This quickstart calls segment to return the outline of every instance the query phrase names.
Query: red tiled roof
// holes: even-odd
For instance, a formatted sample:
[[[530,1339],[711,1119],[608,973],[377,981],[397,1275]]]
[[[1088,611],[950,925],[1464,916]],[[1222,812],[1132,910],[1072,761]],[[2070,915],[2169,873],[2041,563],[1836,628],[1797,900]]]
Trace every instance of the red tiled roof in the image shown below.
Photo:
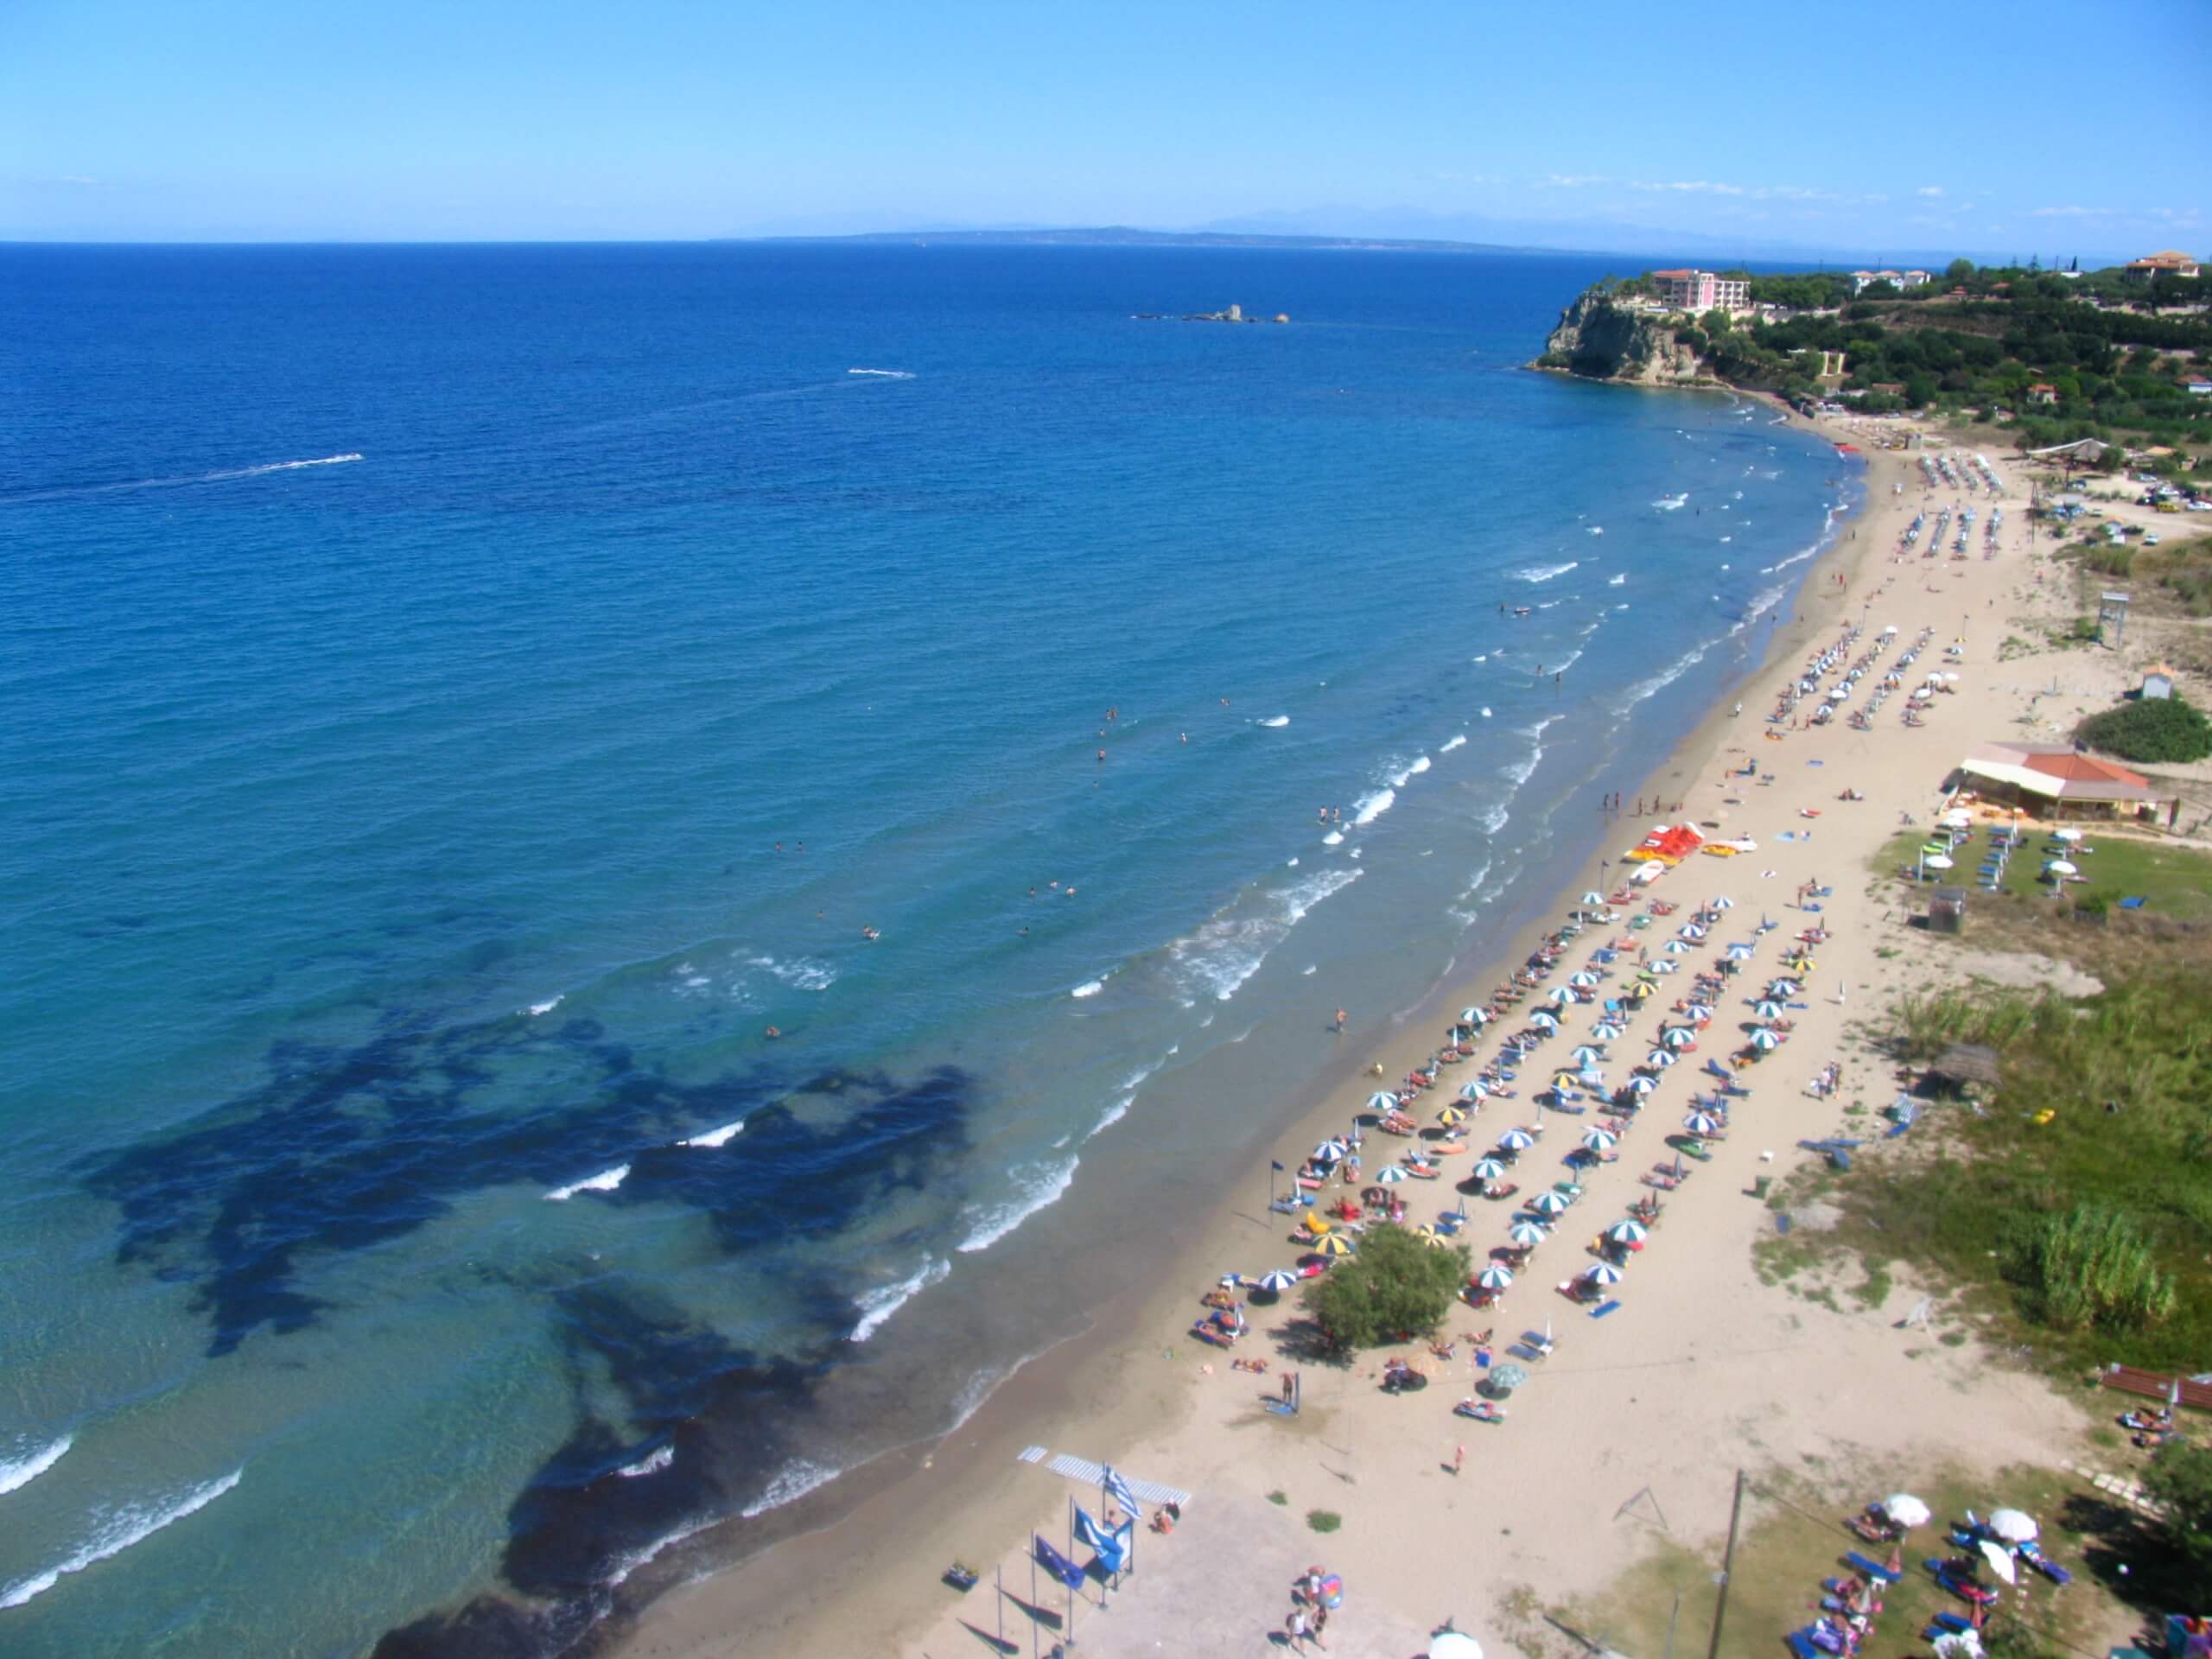
[[[2028,753],[2023,764],[2040,772],[2073,781],[2117,782],[2148,787],[2149,779],[2123,767],[2087,755],[2048,752]]]

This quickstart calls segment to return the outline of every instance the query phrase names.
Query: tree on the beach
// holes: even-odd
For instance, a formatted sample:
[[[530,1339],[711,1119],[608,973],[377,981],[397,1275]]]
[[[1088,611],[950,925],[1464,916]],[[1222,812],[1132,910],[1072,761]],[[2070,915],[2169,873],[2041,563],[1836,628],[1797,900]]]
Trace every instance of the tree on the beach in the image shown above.
[[[2212,1449],[2173,1440],[2164,1446],[2152,1460],[2143,1479],[2144,1488],[2163,1510],[2166,1530],[2179,1551],[2191,1560],[2212,1570]]]
[[[1370,1228],[1362,1237],[1357,1253],[1306,1287],[1302,1304],[1332,1344],[1340,1350],[1372,1346],[1432,1334],[1451,1310],[1471,1271],[1471,1256],[1465,1246],[1434,1247],[1405,1230],[1387,1224]]]

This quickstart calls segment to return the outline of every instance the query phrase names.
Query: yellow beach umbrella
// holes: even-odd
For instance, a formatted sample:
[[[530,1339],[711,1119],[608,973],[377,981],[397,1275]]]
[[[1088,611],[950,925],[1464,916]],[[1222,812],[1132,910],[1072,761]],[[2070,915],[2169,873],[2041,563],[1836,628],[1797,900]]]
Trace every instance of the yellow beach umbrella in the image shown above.
[[[1315,1248],[1319,1255],[1334,1257],[1347,1256],[1353,1253],[1354,1248],[1347,1239],[1338,1234],[1329,1234],[1318,1240]]]
[[[1446,1128],[1454,1128],[1465,1122],[1470,1115],[1464,1108],[1446,1106],[1438,1113],[1438,1122]]]

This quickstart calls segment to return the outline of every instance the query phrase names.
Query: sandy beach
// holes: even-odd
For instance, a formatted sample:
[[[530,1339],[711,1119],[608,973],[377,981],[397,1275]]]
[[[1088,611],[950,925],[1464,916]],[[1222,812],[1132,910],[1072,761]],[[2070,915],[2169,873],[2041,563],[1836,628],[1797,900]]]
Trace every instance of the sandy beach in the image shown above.
[[[1726,944],[1754,947],[1681,1064],[1666,1071],[1571,1210],[1494,1307],[1459,1309],[1444,1331],[1454,1351],[1425,1391],[1385,1395],[1377,1350],[1344,1368],[1298,1361],[1280,1350],[1297,1297],[1254,1301],[1236,1357],[1268,1362],[1255,1376],[1187,1334],[1219,1278],[1287,1266],[1305,1252],[1251,1183],[1203,1214],[1154,1217],[1187,1237],[1181,1270],[1163,1283],[1131,1286],[1081,1337],[1027,1366],[954,1435],[908,1456],[850,1516],[657,1604],[625,1650],[658,1656],[890,1650],[912,1658],[1051,1649],[1067,1595],[1030,1569],[1031,1533],[1066,1543],[1070,1497],[1095,1510],[1099,1493],[1018,1457],[1038,1446],[1194,1495],[1171,1537],[1140,1530],[1135,1576],[1104,1599],[1089,1585],[1072,1607],[1077,1645],[1098,1655],[1269,1651],[1299,1572],[1323,1562],[1349,1586],[1326,1639],[1335,1654],[1415,1655],[1446,1617],[1498,1653],[1532,1639],[1534,1610],[1598,1591],[1647,1548],[1649,1504],[1662,1505],[1678,1542],[1725,1532],[1735,1470],[1837,1458],[1864,1462],[1869,1494],[1885,1473],[1932,1460],[1976,1467],[2052,1457],[2080,1436],[2079,1414],[2032,1379],[1993,1368],[1971,1341],[1942,1347],[1896,1326],[1921,1289],[1900,1282],[1885,1305],[1837,1311],[1761,1285],[1751,1247],[1777,1227],[1753,1185],[1806,1161],[1796,1142],[1836,1130],[1846,1099],[1886,1103],[1893,1083],[1853,1034],[1913,976],[1901,899],[1868,883],[1867,861],[1905,820],[1928,824],[1956,759],[2022,718],[2037,671],[1996,657],[2009,625],[2058,597],[2033,576],[2024,475],[2013,455],[1986,451],[2005,481],[2005,531],[1988,556],[1896,556],[1914,513],[1991,497],[1927,484],[1915,455],[1878,446],[1901,424],[1835,421],[1824,435],[1861,449],[1867,470],[1865,510],[1842,524],[1749,683],[1716,706],[1649,774],[1622,790],[1662,810],[1621,815],[1604,864],[1582,871],[1539,923],[1380,1039],[1352,1036],[1272,1155],[1288,1166],[1436,1050],[1454,1010],[1485,1001],[1587,888],[1615,893],[1639,837],[1668,823],[1756,844],[1734,857],[1694,855],[1565,945],[1554,985],[1602,945],[1618,950],[1600,998],[1630,982],[1640,950],[1679,969],[1626,1018],[1605,1065],[1609,1088],[1624,1081]],[[1777,1048],[1743,1071],[1725,1134],[1675,1191],[1643,1185],[1711,1077],[1704,1064],[1739,1048],[1752,997],[1809,928],[1826,929]],[[1961,677],[1910,727],[1901,690],[1859,730],[1842,718],[1811,729],[1766,720],[1778,691],[1824,651],[1836,653],[1797,719],[1866,658],[1871,687],[1926,630],[1907,687],[1940,666]],[[1533,1098],[1596,1017],[1579,1005],[1521,1071],[1517,1097],[1485,1101],[1442,1179],[1395,1185],[1417,1224],[1462,1203],[1454,1185],[1502,1132],[1538,1118]],[[1495,1424],[1452,1414],[1477,1378],[1475,1334],[1494,1329],[1493,1358],[1521,1332],[1550,1330],[1555,1344]],[[1593,1265],[1592,1237],[1653,1198],[1664,1206],[1599,1319],[1554,1288]],[[1560,1161],[1605,1107],[1558,1116],[1513,1173],[1526,1198],[1567,1173]],[[1538,1002],[1532,999],[1484,1032],[1476,1057],[1408,1107],[1425,1127]],[[1482,1265],[1517,1205],[1470,1198],[1463,1238]],[[1662,949],[1694,911],[1723,895],[1733,904],[1677,957]],[[1300,1373],[1304,1407],[1294,1418],[1262,1409],[1287,1365]],[[1363,1181],[1412,1144],[1367,1130]],[[956,1558],[980,1569],[983,1583],[963,1598],[938,1581]],[[1308,1529],[1309,1509],[1342,1516],[1327,1537]],[[1670,912],[1630,925],[1656,899]],[[1775,1634],[1742,1632],[1745,1651]]]

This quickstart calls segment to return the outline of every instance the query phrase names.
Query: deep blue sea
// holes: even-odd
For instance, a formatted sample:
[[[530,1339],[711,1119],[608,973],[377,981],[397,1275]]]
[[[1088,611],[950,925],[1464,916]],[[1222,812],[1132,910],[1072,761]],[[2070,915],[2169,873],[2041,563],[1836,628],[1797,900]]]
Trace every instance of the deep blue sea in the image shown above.
[[[1850,485],[1825,445],[1723,397],[1631,394],[1519,371],[1600,259],[1211,251],[742,245],[588,248],[0,249],[0,1652],[29,1656],[487,1652],[494,1629],[550,1652],[656,1586],[759,1547],[787,1500],[950,1423],[1173,1239],[1131,1236],[1131,1216],[1252,1165],[1334,1046],[1376,1034],[1516,922],[1607,833],[1599,796],[1638,785],[1686,721],[1745,670]],[[1287,326],[1173,321],[1235,302]]]

